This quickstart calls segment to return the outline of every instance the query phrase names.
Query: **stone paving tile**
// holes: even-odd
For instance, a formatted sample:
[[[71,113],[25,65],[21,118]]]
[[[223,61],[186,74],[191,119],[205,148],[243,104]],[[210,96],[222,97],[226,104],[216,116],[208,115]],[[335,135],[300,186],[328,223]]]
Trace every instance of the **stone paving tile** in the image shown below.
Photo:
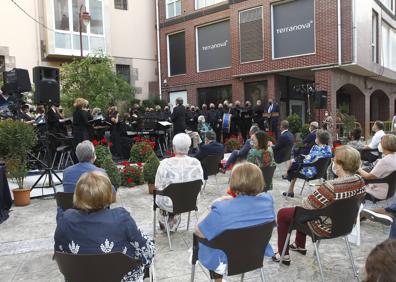
[[[14,207],[9,220],[0,225],[0,281],[64,281],[52,257],[53,236],[56,226],[55,218],[56,212],[56,204],[54,199],[34,199],[29,207]],[[171,234],[173,248],[170,251],[166,234],[158,231],[156,236],[155,281],[190,281],[191,266],[189,263],[192,235],[197,219],[192,212],[189,232],[186,228],[187,214],[182,215],[182,221],[177,232]],[[307,237],[308,256],[291,253],[292,265],[288,267],[279,265],[266,258],[264,264],[264,269],[266,281],[320,281],[319,270],[313,252],[313,245]],[[152,196],[147,194],[147,186],[143,185],[135,188],[119,188],[117,195],[117,203],[113,206],[123,206],[130,212],[139,227],[151,236],[153,232],[153,223]],[[322,241],[320,248],[320,253],[324,271],[325,281],[354,281],[349,259],[346,252],[344,239],[339,238],[334,240]],[[351,245],[356,264],[360,271],[360,279],[364,277],[364,263],[369,252],[374,246],[388,237],[389,228],[370,222],[363,222],[361,226],[361,246]],[[285,170],[285,163],[277,168],[273,182],[274,190],[269,193],[274,197],[276,210],[283,207],[298,205],[301,201],[313,188],[308,186],[304,191],[302,196],[298,195],[303,181],[298,181],[296,187],[297,197],[293,199],[281,197],[281,192],[287,190],[288,182],[280,178],[281,172]],[[229,174],[218,174],[217,178],[210,177],[205,191],[198,201],[198,216],[205,214],[213,200],[225,193],[228,184]],[[209,281],[208,272],[197,265],[195,281]],[[245,275],[245,281],[259,281],[259,271],[253,271]],[[272,246],[276,249],[276,229],[274,229],[271,241]],[[240,276],[227,277],[227,281],[240,281]]]

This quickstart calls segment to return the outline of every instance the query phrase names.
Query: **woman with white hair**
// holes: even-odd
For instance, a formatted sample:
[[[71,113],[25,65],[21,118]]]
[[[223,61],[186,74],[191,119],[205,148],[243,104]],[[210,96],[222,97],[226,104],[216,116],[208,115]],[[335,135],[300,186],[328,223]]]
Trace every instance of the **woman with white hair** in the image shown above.
[[[201,140],[205,140],[205,136],[206,132],[211,131],[213,131],[212,130],[211,126],[207,123],[204,116],[202,115],[201,114],[198,118],[198,132],[200,136]]]
[[[187,155],[191,144],[191,138],[186,133],[180,133],[175,135],[172,142],[175,156],[171,158],[167,158],[161,161],[156,174],[155,183],[156,190],[162,190],[171,184],[188,182],[198,180],[203,180],[203,172],[200,161]],[[171,231],[175,231],[180,223],[180,214],[173,214],[173,205],[172,200],[168,197],[158,195],[156,198],[156,203],[159,207],[159,224],[161,229],[164,230],[165,226],[165,211],[169,213],[168,224]]]

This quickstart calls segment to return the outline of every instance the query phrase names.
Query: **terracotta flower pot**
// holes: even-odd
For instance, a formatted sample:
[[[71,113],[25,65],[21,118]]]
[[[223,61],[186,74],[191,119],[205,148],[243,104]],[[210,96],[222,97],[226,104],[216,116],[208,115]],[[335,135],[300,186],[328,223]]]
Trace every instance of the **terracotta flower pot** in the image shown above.
[[[30,204],[30,189],[14,189],[12,190],[14,197],[14,202],[15,206],[25,206]]]
[[[148,187],[149,194],[153,194],[154,188],[155,190],[155,185],[154,184],[150,184],[149,182]]]

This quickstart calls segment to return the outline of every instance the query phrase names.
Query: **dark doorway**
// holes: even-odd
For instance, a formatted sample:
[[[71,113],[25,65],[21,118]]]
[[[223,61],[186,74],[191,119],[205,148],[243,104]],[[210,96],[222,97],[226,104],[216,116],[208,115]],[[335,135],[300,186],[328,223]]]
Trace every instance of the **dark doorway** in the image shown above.
[[[202,104],[206,104],[209,106],[210,103],[214,103],[216,106],[220,103],[223,103],[225,99],[232,102],[232,86],[230,85],[226,85],[224,86],[220,86],[204,88],[199,88],[198,91],[198,105],[201,109],[202,105]]]

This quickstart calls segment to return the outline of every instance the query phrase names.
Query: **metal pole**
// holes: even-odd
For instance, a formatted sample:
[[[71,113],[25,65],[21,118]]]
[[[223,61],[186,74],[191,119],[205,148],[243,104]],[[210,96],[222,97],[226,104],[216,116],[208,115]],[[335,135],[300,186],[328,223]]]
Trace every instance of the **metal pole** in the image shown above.
[[[84,7],[83,3],[80,7],[79,16],[79,28],[80,44],[80,57],[83,58],[83,50],[82,33],[82,19],[81,21],[82,8]]]

